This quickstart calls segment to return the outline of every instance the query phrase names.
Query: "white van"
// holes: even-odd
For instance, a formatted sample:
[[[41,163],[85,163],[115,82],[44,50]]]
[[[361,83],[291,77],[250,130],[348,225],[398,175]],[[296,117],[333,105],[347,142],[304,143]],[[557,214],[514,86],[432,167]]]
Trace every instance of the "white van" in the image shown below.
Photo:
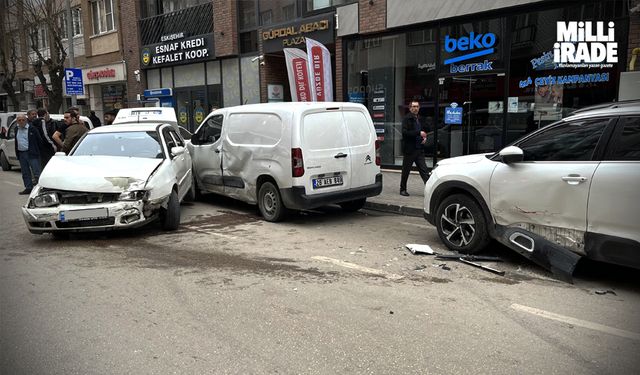
[[[196,188],[201,192],[217,193],[257,205],[263,217],[269,221],[280,221],[288,209],[309,209],[336,203],[346,210],[354,211],[363,207],[367,198],[380,194],[382,187],[382,177],[375,130],[367,109],[362,104],[323,102],[314,103],[302,102],[288,103],[273,103],[249,105],[218,109],[207,116],[187,145],[192,156]]]

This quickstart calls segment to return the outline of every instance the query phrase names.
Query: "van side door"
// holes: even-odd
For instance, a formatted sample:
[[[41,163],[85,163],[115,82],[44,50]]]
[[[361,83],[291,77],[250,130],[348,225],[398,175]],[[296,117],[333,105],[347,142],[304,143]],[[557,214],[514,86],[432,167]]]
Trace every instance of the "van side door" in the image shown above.
[[[206,119],[197,131],[192,137],[191,142],[193,152],[191,156],[193,165],[193,171],[200,188],[206,191],[217,193],[222,193],[224,189],[222,174],[221,154],[222,142],[221,138],[223,125],[224,115],[220,114],[216,114]]]
[[[305,189],[307,195],[312,195],[342,191],[351,188],[352,169],[351,164],[352,157],[346,129],[341,111],[337,109],[308,112],[303,115],[301,124],[300,139],[303,159],[305,172],[302,178]],[[292,147],[297,147],[292,142]]]
[[[376,176],[381,171],[376,164],[376,152],[375,148],[376,136],[375,129],[369,115],[355,109],[342,111],[347,133],[349,145],[351,166],[351,188],[357,188],[375,184]]]

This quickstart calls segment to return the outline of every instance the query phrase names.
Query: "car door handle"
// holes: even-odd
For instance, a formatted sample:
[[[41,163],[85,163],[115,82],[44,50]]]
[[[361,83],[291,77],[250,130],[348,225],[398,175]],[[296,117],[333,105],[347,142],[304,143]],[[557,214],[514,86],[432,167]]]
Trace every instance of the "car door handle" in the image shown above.
[[[335,155],[334,158],[345,158],[349,155],[343,153],[339,153]]]
[[[579,175],[570,174],[570,175],[561,177],[563,178],[561,179],[571,185],[577,185],[587,180],[587,178]]]

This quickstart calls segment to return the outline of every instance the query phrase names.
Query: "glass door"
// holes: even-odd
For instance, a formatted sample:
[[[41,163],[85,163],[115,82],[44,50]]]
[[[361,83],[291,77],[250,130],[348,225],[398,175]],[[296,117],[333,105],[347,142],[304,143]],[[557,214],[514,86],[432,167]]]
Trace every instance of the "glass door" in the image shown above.
[[[175,89],[176,105],[176,113],[178,124],[192,132],[194,132],[202,121],[210,111],[210,106],[207,100],[207,92],[206,87],[205,87]]]
[[[438,130],[438,159],[470,154],[492,152],[501,148],[503,144],[504,112],[504,75],[489,75],[461,76],[440,78],[439,99],[439,112],[440,124]],[[448,106],[462,108],[462,116],[461,121],[445,121],[445,110]]]

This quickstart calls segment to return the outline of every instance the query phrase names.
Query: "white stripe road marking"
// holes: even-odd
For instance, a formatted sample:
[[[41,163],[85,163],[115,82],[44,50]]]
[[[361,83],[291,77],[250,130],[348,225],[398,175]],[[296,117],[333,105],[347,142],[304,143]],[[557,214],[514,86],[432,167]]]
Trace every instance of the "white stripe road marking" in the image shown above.
[[[332,258],[321,256],[313,256],[312,259],[330,263],[343,267],[357,270],[365,273],[382,276],[389,279],[396,280],[402,279],[404,277],[399,275],[390,273],[385,271],[366,267]]]
[[[530,307],[517,304],[512,304],[510,307],[515,310],[522,311],[548,319],[554,320],[598,331],[610,334],[635,340],[640,340],[640,334],[595,323],[557,314],[550,312]]]
[[[5,182],[7,184],[14,186],[20,187],[23,185],[9,181],[2,181]]]

